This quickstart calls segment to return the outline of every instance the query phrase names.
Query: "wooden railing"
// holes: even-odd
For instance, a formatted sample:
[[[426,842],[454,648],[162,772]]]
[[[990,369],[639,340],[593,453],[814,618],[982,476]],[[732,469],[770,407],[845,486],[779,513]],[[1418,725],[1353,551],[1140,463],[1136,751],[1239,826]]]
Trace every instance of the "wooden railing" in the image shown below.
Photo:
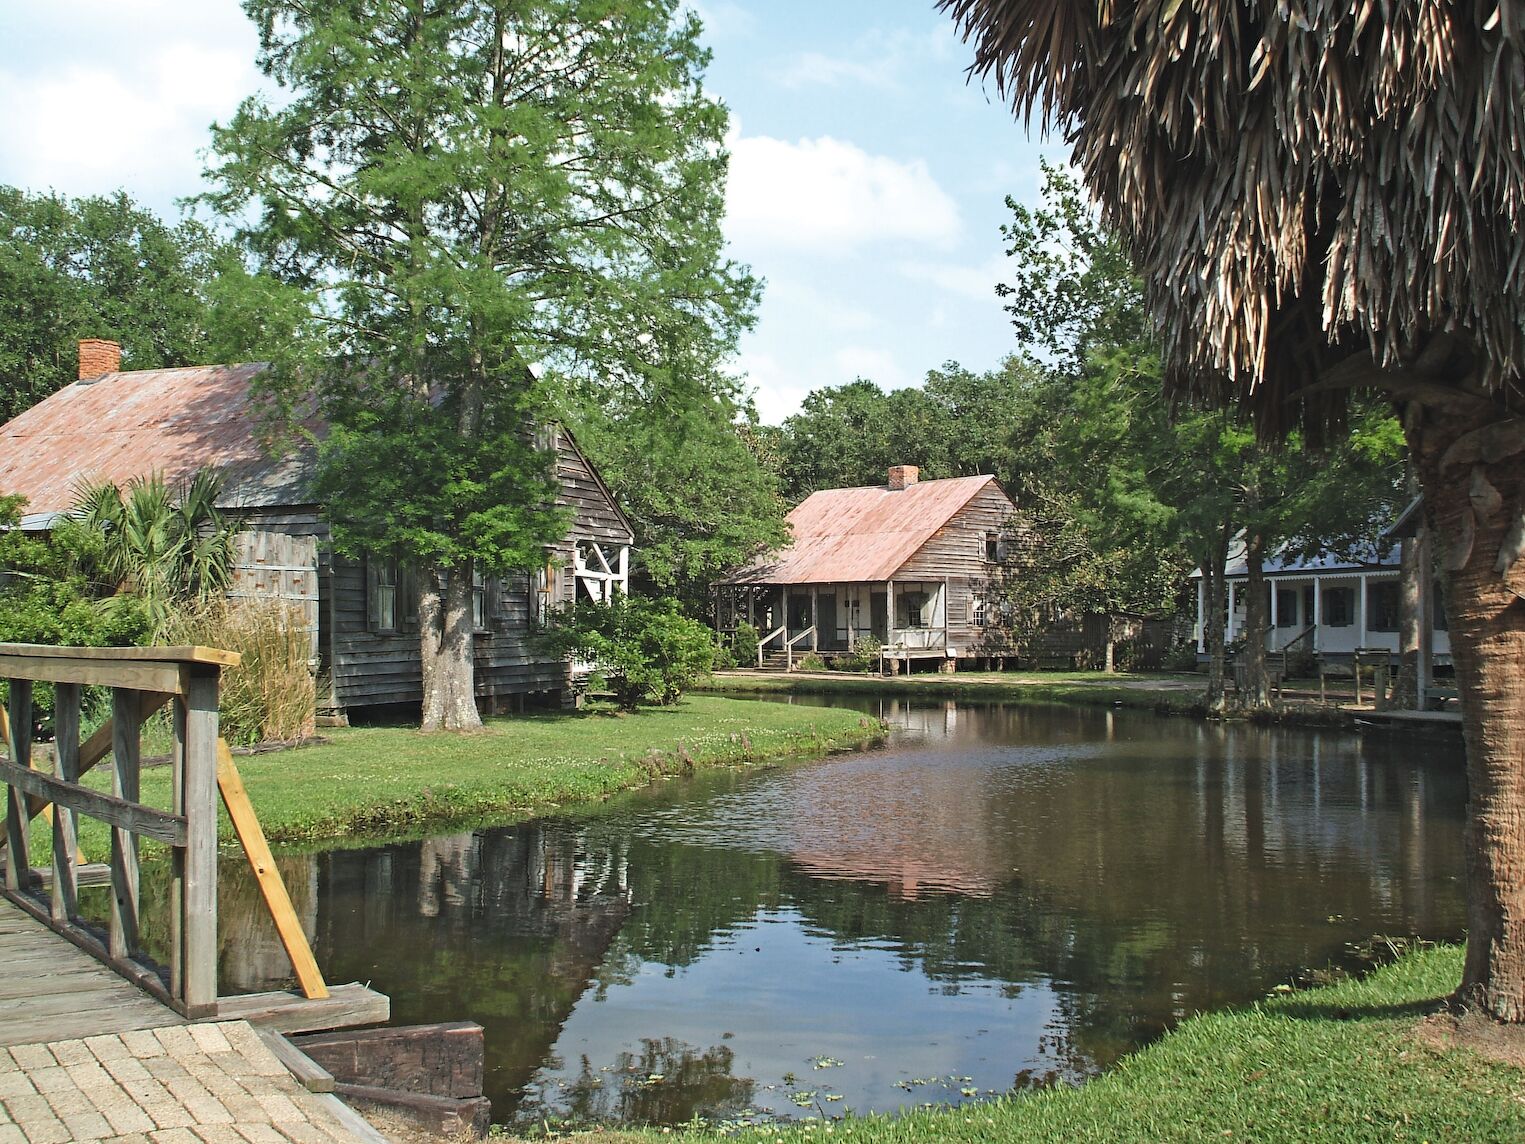
[[[767,646],[776,639],[787,643],[787,626],[783,625],[761,637],[758,644],[757,664],[760,669],[764,662],[764,651]]]
[[[787,670],[792,672],[795,646],[800,642],[815,635],[817,629],[812,625],[791,638],[787,639],[785,643],[786,653],[786,664]]]
[[[8,711],[0,711],[0,735],[8,745],[8,758],[0,761],[0,781],[6,785],[4,896],[187,1017],[211,1016],[217,1012],[217,803],[220,790],[307,999],[328,995],[227,747],[219,737],[218,695],[221,671],[239,663],[238,654],[209,648],[63,648],[0,643],[0,676],[9,686]],[[146,837],[171,848],[167,975],[143,959],[139,939],[139,840]],[[104,934],[80,917],[76,817],[82,813],[111,827],[109,916]],[[171,705],[173,742],[171,807],[151,807],[140,800],[141,732],[145,720],[167,703]],[[34,766],[33,689],[36,682],[55,684],[53,774]],[[81,688],[88,685],[111,688],[112,718],[81,742]],[[51,870],[36,870],[31,865],[30,821],[47,810],[52,816]],[[111,755],[111,794],[80,784],[84,774]]]

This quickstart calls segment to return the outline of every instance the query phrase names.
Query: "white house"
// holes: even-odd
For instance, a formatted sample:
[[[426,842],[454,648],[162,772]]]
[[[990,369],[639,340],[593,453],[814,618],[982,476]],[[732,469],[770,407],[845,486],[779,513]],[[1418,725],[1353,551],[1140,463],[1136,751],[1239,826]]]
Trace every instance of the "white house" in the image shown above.
[[[1269,624],[1266,641],[1268,651],[1279,651],[1294,643],[1318,654],[1338,656],[1351,654],[1357,649],[1399,649],[1399,552],[1396,543],[1386,551],[1370,550],[1353,559],[1324,553],[1305,558],[1283,550],[1266,558],[1263,566],[1269,594]],[[1230,642],[1241,637],[1245,629],[1248,572],[1241,544],[1226,566],[1228,600],[1226,638]],[[1450,651],[1446,620],[1437,584],[1426,585],[1432,596],[1433,655],[1438,662],[1449,663]],[[1206,587],[1199,571],[1192,574],[1197,584],[1197,620],[1195,631],[1198,653],[1205,653]]]

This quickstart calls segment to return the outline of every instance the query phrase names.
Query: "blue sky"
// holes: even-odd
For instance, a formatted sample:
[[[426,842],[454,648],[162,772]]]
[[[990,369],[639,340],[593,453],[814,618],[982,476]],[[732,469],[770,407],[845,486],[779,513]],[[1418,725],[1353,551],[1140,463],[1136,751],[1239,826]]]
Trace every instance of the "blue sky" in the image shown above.
[[[1062,157],[1062,147],[1036,145],[992,93],[965,81],[970,52],[928,0],[693,0],[714,54],[706,86],[732,110],[732,170],[726,227],[733,254],[768,282],[755,331],[744,339],[734,368],[748,378],[764,421],[775,423],[795,410],[807,391],[865,376],[890,389],[914,383],[946,360],[986,369],[1016,347],[993,287],[1002,275],[1001,225],[1007,193],[1028,201],[1038,193],[1038,156]],[[171,216],[176,198],[197,192],[206,128],[262,83],[253,63],[257,39],[235,0],[57,0],[0,5],[0,183],[77,195],[125,189],[140,202]]]

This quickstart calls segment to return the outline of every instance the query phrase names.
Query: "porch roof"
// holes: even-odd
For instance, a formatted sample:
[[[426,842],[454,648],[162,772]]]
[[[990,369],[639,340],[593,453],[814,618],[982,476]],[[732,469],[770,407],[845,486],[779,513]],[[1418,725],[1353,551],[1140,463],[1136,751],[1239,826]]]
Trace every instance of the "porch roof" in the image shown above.
[[[989,485],[999,486],[992,475],[920,481],[901,489],[876,486],[824,490],[813,493],[788,515],[793,537],[791,545],[721,579],[722,585],[881,582],[893,578],[897,571],[964,507]]]

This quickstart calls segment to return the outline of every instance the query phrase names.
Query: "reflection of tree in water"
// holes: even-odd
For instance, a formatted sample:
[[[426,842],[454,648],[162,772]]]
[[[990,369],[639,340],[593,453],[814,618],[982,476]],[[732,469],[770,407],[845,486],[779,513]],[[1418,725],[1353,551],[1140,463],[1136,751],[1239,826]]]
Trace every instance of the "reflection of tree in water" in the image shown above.
[[[735,1054],[723,1044],[701,1051],[671,1037],[643,1039],[640,1053],[620,1052],[606,1069],[595,1068],[588,1056],[582,1056],[580,1071],[573,1080],[557,1085],[554,1092],[530,1095],[515,1118],[526,1123],[550,1115],[579,1124],[618,1122],[641,1124],[671,1124],[687,1122],[698,1116],[730,1120],[745,1111],[753,1100],[755,1081],[730,1075]]]
[[[888,952],[946,993],[990,990],[993,1005],[1037,986],[1056,1009],[1033,1065],[1017,1076],[1018,1086],[1086,1076],[1195,1011],[1245,999],[1303,965],[1322,964],[1343,941],[1383,929],[1443,933],[1460,925],[1460,895],[1447,874],[1459,870],[1457,779],[1442,771],[1309,753],[1306,737],[1107,716],[1098,739],[1095,713],[1062,712],[1048,729],[1031,713],[961,711],[945,728],[950,738],[985,741],[984,755],[922,764],[967,767],[955,784],[942,774],[920,782],[929,799],[957,789],[935,813],[897,796],[905,822],[876,821],[872,779],[863,777],[853,813],[881,830],[844,832],[842,869],[836,870],[831,819],[817,815],[805,847],[759,848],[750,828],[768,795],[771,838],[796,844],[803,771],[759,776],[720,799],[649,798],[578,821],[547,821],[372,850],[321,855],[287,877],[319,889],[318,953],[332,980],[370,980],[393,997],[397,1023],[471,1018],[486,1025],[490,1092],[502,1118],[545,1059],[580,998],[603,998],[650,963],[680,972],[763,914],[798,913],[814,935]],[[606,1074],[588,1065],[566,1091],[539,1094],[539,1101],[587,1119],[625,1117],[663,1123],[747,1105],[754,1081],[730,1076],[730,1052],[652,1039]],[[223,956],[257,977],[265,966],[232,916]],[[930,854],[918,850],[926,823],[957,822],[959,843]],[[931,861],[975,889],[963,894],[904,876]],[[842,776],[873,761],[867,755],[821,765],[821,774]],[[1053,762],[1068,744],[1081,744],[1075,762]],[[1050,755],[1024,762],[1032,743]]]

